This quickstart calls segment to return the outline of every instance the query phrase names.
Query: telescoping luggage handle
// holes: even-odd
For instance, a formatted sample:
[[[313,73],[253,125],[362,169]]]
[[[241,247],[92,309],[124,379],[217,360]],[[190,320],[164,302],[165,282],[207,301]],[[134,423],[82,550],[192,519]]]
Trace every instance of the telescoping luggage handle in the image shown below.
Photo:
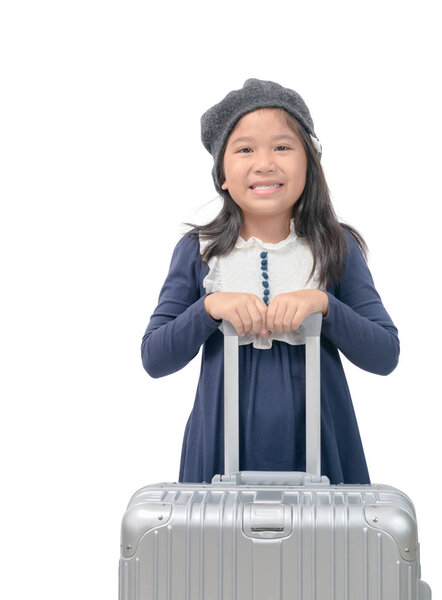
[[[304,320],[299,329],[304,335],[304,341],[306,348],[306,472],[283,472],[239,471],[239,380],[238,357],[238,334],[231,322],[223,319],[224,345],[224,390],[225,474],[216,476],[212,479],[212,483],[221,482],[249,485],[269,484],[286,485],[330,484],[328,478],[321,476],[321,468],[320,459],[321,455],[320,406],[320,336],[322,320],[322,314],[318,312],[310,315]]]

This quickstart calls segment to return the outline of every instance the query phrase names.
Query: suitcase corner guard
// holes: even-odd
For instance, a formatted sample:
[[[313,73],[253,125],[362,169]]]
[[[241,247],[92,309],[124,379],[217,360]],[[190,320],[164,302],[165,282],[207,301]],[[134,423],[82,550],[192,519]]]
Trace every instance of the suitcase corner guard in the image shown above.
[[[161,503],[141,503],[133,506],[124,514],[121,531],[121,556],[124,558],[130,558],[135,554],[139,541],[144,533],[152,529],[168,522],[171,516],[172,510],[171,504]]]

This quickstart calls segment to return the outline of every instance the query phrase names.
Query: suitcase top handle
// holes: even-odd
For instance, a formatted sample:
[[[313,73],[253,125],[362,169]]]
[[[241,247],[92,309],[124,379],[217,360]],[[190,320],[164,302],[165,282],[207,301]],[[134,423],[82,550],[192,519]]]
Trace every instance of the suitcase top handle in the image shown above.
[[[306,350],[306,469],[307,473],[317,478],[321,476],[320,415],[320,337],[322,321],[322,313],[318,312],[310,315],[305,319],[298,330],[303,333]],[[223,319],[224,345],[224,419],[225,475],[215,476],[212,481],[221,481],[231,475],[235,476],[239,472],[239,396],[238,347],[238,334],[232,323]],[[262,484],[269,480],[276,481],[275,473],[268,473],[262,472]],[[294,474],[295,479],[299,480],[299,474]],[[247,474],[239,478],[245,480]],[[287,472],[282,478],[287,479]]]

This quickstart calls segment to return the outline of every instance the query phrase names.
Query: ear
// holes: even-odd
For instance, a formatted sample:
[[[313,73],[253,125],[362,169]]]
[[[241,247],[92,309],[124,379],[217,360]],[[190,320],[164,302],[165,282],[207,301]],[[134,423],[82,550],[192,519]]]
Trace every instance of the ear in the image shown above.
[[[223,184],[221,186],[222,189],[226,190],[228,189],[226,183],[226,179]]]

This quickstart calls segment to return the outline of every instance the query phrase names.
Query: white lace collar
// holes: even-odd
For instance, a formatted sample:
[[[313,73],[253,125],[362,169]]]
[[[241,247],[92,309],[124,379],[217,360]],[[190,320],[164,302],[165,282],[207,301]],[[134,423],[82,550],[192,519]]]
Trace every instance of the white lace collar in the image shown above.
[[[264,242],[260,239],[254,236],[250,237],[246,242],[240,235],[235,244],[235,248],[247,248],[255,246],[259,246],[265,249],[277,250],[283,247],[297,239],[295,232],[294,224],[294,220],[293,216],[290,220],[290,232],[288,236],[284,239],[276,243],[272,243]]]

